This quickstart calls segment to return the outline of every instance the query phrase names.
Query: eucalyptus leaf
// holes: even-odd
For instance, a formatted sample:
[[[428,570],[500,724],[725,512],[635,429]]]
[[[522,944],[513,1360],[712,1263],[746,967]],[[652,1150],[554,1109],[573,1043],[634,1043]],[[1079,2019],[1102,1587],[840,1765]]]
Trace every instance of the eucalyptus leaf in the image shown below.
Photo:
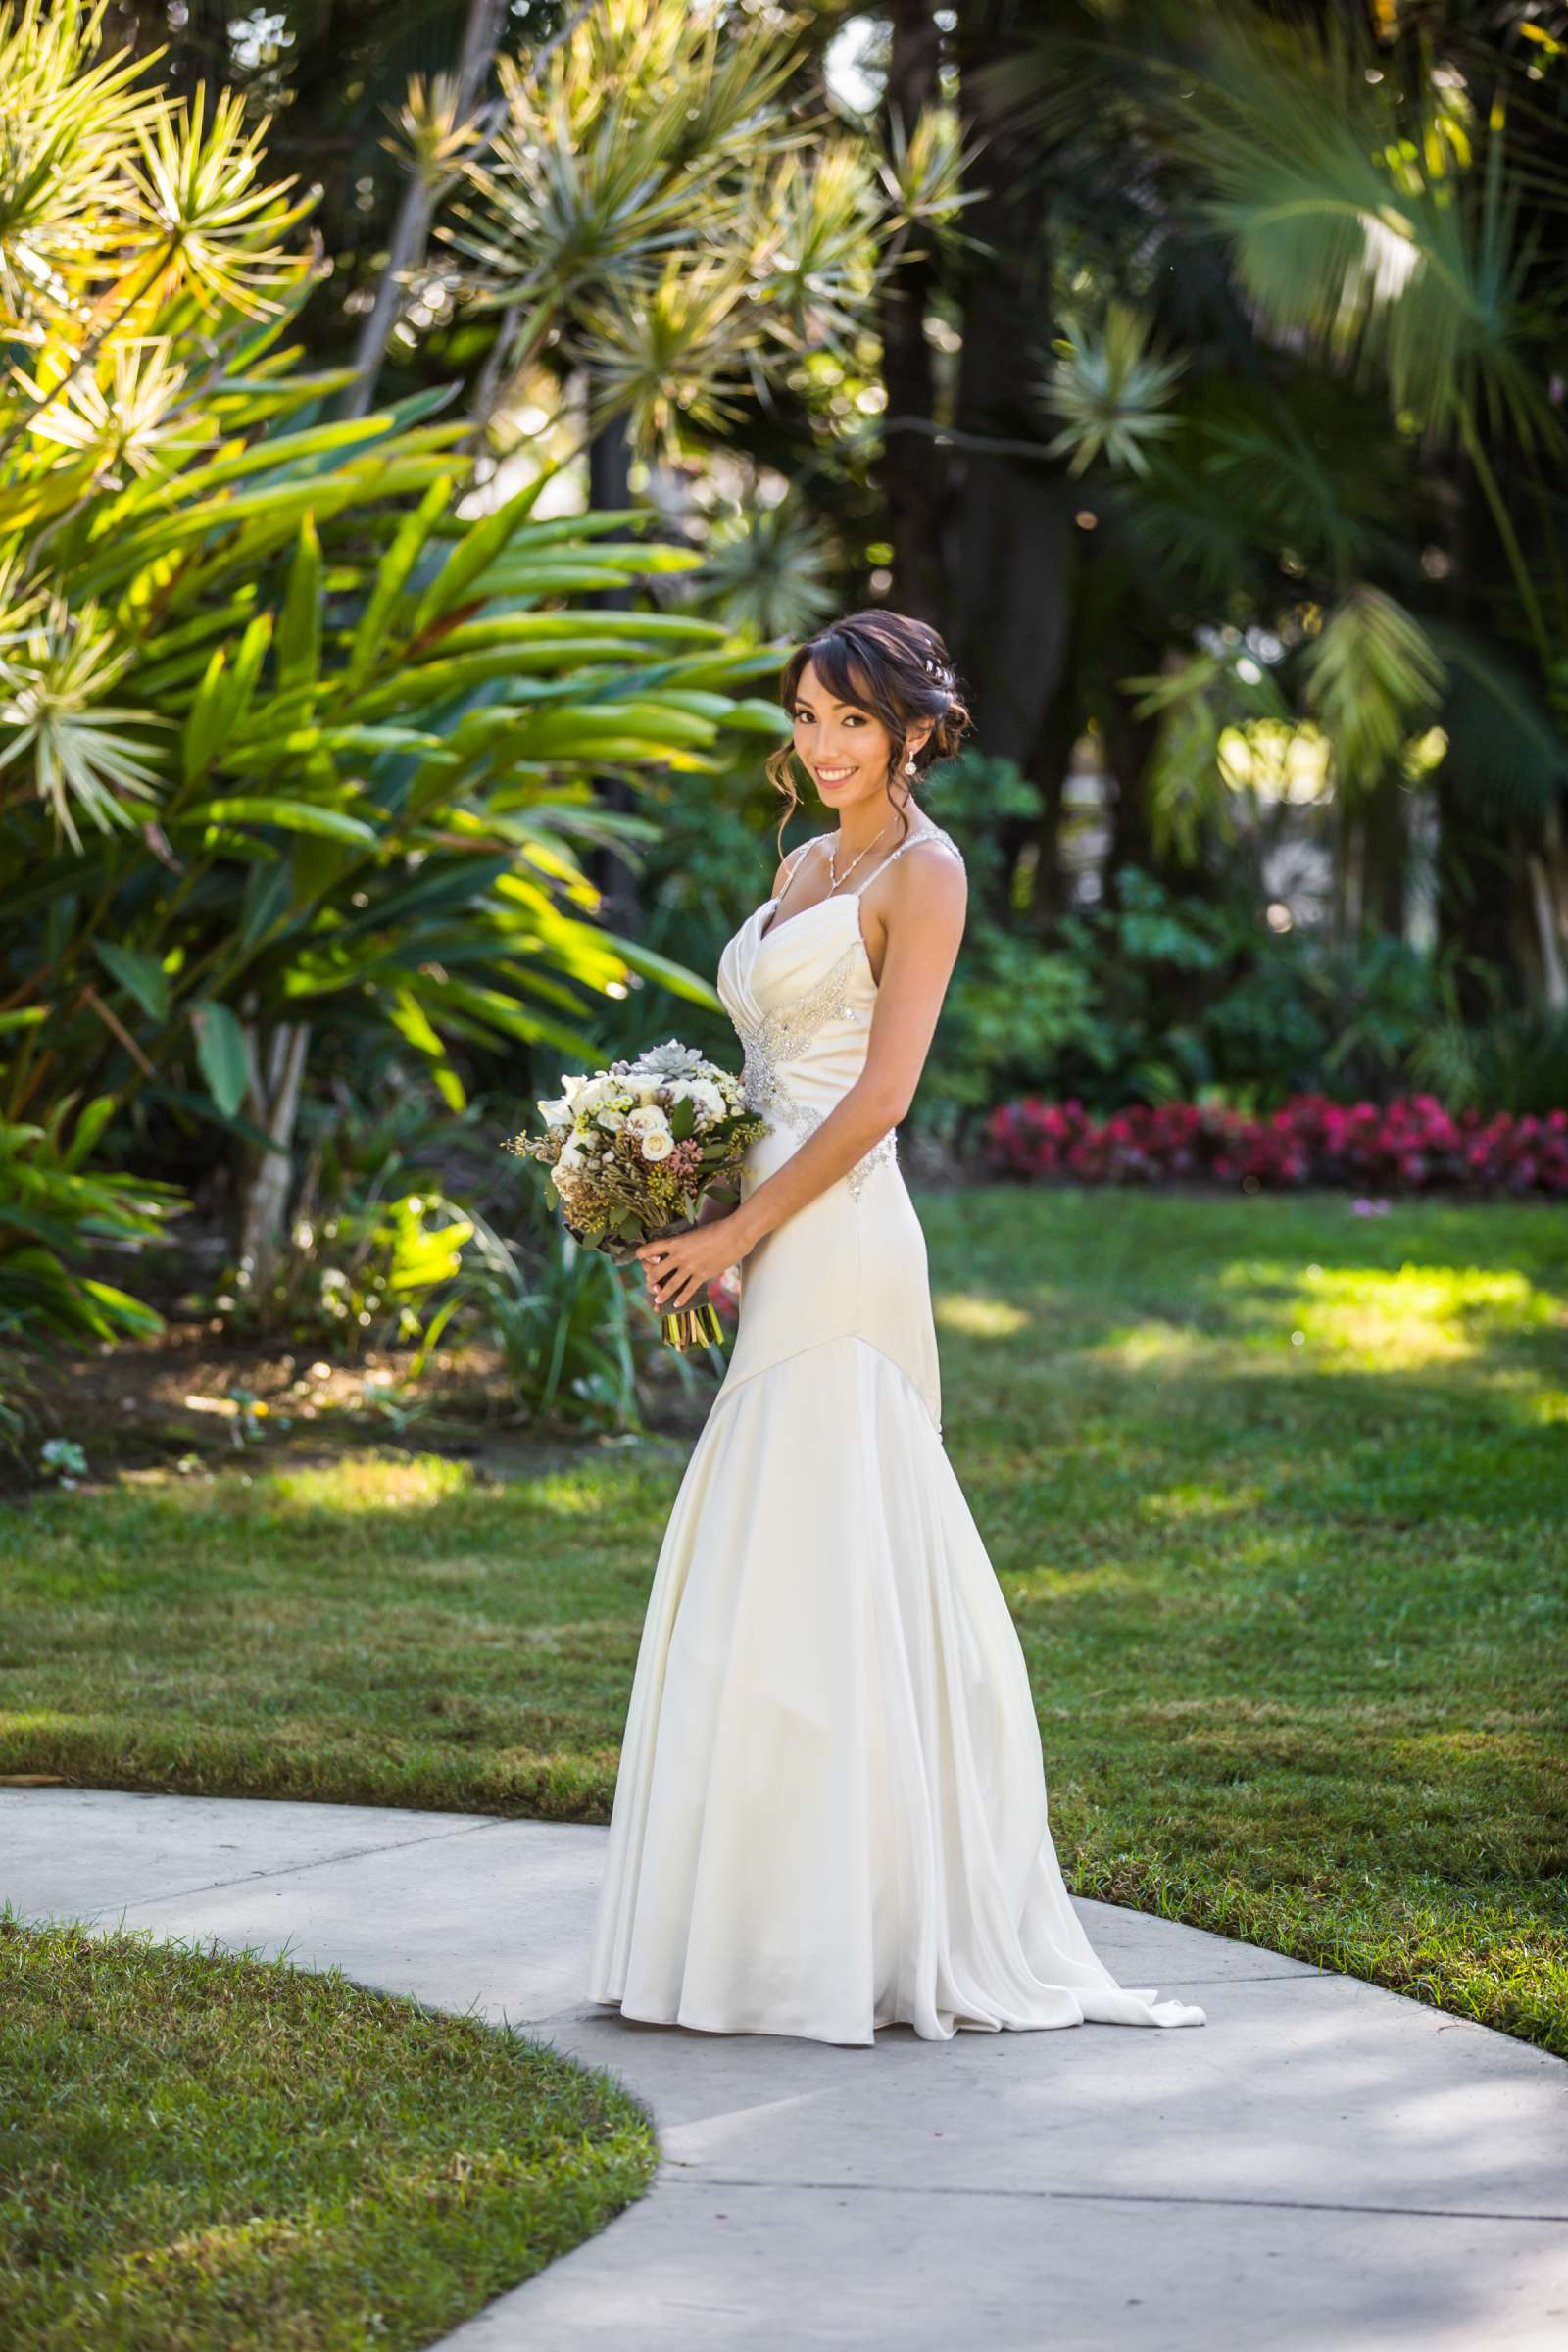
[[[168,1017],[170,1006],[170,988],[167,974],[158,958],[144,952],[98,940],[93,949],[99,960],[118,982],[128,990],[152,1021],[162,1024]]]
[[[228,1117],[236,1113],[246,1095],[249,1079],[248,1060],[243,1027],[231,1009],[223,1004],[210,1002],[193,1007],[191,1017],[197,1040],[198,1062],[216,1105]]]

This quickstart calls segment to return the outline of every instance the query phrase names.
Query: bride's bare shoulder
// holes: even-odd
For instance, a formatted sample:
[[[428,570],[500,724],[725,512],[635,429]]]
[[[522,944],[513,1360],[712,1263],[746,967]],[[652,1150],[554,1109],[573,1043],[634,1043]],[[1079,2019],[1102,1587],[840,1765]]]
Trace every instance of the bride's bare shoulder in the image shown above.
[[[942,903],[947,900],[962,904],[966,896],[967,868],[958,843],[942,828],[929,824],[909,838],[887,863],[896,900]]]
[[[960,871],[966,871],[962,851],[956,838],[943,827],[932,825],[917,837],[918,841],[930,841],[949,854],[949,860]]]
[[[891,861],[887,894],[882,906],[883,922],[939,940],[949,934],[956,940],[964,930],[967,906],[967,871],[961,852],[953,838],[940,828],[928,827],[907,844],[907,853]]]

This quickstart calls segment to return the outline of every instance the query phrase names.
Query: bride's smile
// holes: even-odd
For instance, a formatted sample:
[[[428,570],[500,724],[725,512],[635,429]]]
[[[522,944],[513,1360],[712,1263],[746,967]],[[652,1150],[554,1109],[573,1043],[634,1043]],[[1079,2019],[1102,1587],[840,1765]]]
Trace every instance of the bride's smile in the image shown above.
[[[791,712],[793,750],[827,804],[839,810],[841,831],[847,848],[860,848],[888,815],[887,781],[903,757],[917,754],[931,732],[930,726],[916,726],[898,741],[861,701],[842,699],[829,688],[808,659],[802,667]]]

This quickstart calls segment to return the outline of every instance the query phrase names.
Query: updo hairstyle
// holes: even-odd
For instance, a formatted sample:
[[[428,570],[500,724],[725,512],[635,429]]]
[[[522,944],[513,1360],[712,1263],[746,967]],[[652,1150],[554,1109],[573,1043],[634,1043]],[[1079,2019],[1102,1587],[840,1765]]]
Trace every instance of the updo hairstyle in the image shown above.
[[[934,720],[932,732],[914,757],[917,779],[957,751],[972,722],[941,636],[925,622],[880,609],[870,609],[837,620],[794,652],[781,674],[780,701],[792,716],[801,677],[808,662],[834,698],[866,710],[884,726],[894,746],[886,780],[906,837],[910,829],[906,809],[911,788],[905,775],[909,732],[922,721]],[[786,742],[765,760],[767,776],[786,801],[778,825],[781,857],[783,830],[801,802],[792,771],[794,745]]]

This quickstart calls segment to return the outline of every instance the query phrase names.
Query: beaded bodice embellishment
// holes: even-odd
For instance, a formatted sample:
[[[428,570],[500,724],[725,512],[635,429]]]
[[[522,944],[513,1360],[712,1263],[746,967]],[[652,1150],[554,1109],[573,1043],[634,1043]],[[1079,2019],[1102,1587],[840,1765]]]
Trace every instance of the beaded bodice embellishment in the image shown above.
[[[732,1014],[744,1052],[743,1084],[748,1107],[786,1126],[803,1140],[821,1123],[827,1112],[797,1098],[785,1081],[783,1070],[806,1057],[824,1027],[832,1020],[869,1021],[869,1009],[855,990],[854,977],[865,955],[857,910],[855,935],[817,980],[785,1003],[770,1007],[755,1020]],[[845,1181],[853,1198],[858,1200],[871,1172],[880,1165],[897,1159],[897,1128],[884,1135],[846,1174]],[[882,861],[884,866],[924,839],[936,839],[961,859],[961,855],[947,834],[928,827]],[[822,900],[794,920],[805,920],[827,902]],[[853,902],[860,894],[858,888],[838,895]],[[778,900],[765,903],[776,910]]]
[[[857,939],[839,956],[818,982],[784,1005],[765,1013],[758,1023],[737,1023],[744,1051],[743,1081],[748,1108],[782,1122],[803,1139],[819,1125],[826,1113],[793,1097],[781,1077],[779,1066],[802,1058],[828,1020],[859,1018],[859,1009],[849,983],[860,950]],[[873,1167],[896,1155],[897,1130],[891,1130],[848,1171],[845,1180],[857,1200]]]

